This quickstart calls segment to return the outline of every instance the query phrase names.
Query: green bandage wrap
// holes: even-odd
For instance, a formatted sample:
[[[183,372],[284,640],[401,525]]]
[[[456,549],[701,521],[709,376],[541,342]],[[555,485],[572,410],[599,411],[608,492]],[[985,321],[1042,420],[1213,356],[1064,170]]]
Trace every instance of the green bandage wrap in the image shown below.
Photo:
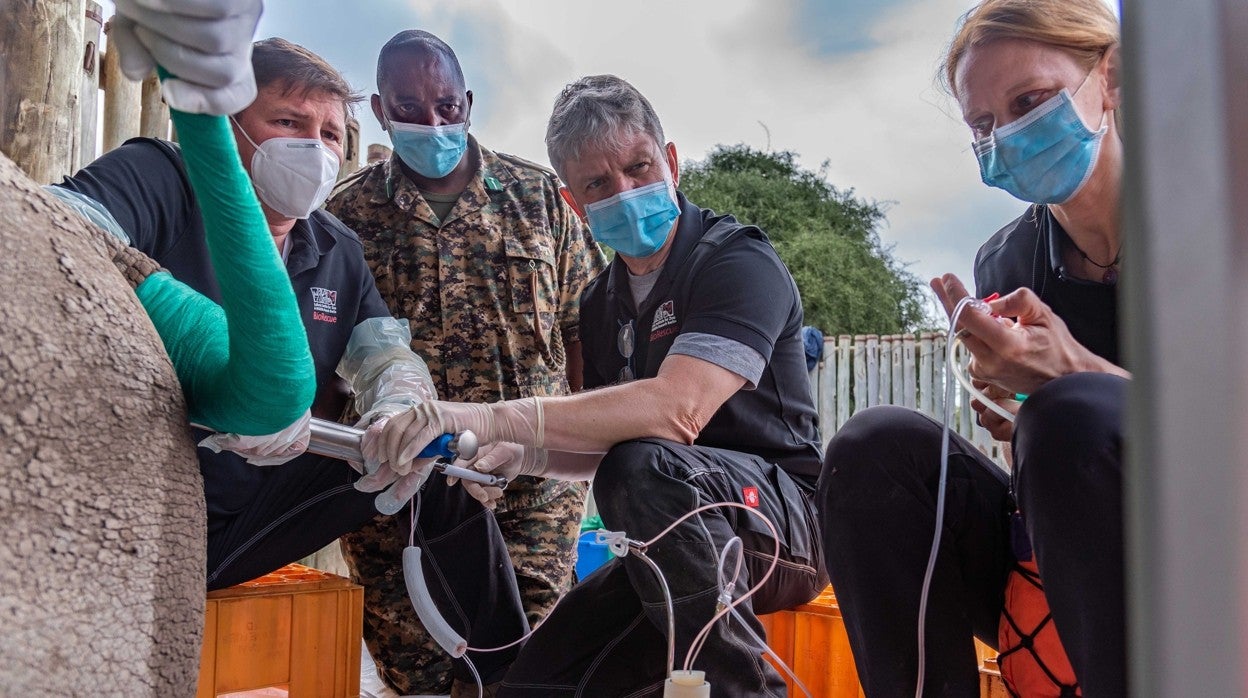
[[[230,364],[232,338],[226,333],[227,319],[221,306],[174,278],[167,272],[161,271],[150,276],[136,288],[135,292],[161,337],[189,401],[197,397],[189,407],[191,422],[244,434],[244,419],[264,430],[254,433],[265,434],[277,432],[298,418],[312,401],[306,386],[313,382],[300,375],[283,376],[261,371],[259,379],[275,396],[308,395],[299,408],[284,403],[257,410],[241,401],[246,392],[235,385],[233,394],[221,387],[248,378],[248,373]],[[261,396],[249,396],[254,401]]]
[[[186,393],[191,420],[220,431],[246,435],[272,434],[288,426],[310,407],[316,390],[315,369],[294,293],[248,176],[241,163],[227,118],[170,111],[180,141],[186,170],[201,210],[209,253],[223,300],[220,307],[161,272],[150,277],[135,290],[163,341]]]

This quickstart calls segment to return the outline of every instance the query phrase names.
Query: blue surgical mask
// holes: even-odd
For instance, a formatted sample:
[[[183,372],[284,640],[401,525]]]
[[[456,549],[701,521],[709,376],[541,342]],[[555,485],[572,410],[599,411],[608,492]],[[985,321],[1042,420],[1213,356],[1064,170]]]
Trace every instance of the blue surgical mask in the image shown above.
[[[1107,126],[1104,122],[1099,130],[1091,131],[1084,125],[1074,106],[1071,92],[1064,90],[1040,105],[1020,119],[996,129],[986,137],[977,140],[972,144],[980,166],[982,180],[987,185],[1003,189],[1023,201],[1040,204],[1061,204],[1071,199],[1091,176]]]
[[[660,250],[670,234],[673,223],[680,215],[674,187],[669,179],[664,180],[623,192],[607,199],[585,205],[586,213],[591,231],[596,240],[612,248],[620,254],[635,258],[649,257]]]
[[[394,150],[405,164],[420,175],[432,179],[440,179],[448,175],[462,159],[467,147],[468,122],[436,126],[406,123],[389,120],[389,131]]]

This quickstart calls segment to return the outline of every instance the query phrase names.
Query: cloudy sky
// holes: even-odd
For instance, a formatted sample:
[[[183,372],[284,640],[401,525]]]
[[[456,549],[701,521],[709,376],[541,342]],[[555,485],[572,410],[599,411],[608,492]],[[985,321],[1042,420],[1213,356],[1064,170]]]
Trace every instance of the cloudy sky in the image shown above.
[[[756,148],[793,151],[812,170],[827,161],[830,183],[886,205],[888,222],[880,237],[923,279],[951,270],[968,279],[977,245],[1024,207],[1005,193],[982,186],[970,147],[970,133],[957,116],[956,104],[935,83],[938,64],[958,17],[972,5],[971,0],[633,0],[613,3],[566,0],[268,0],[257,36],[282,36],[314,50],[344,72],[353,85],[368,95],[375,91],[375,58],[380,45],[402,28],[421,28],[439,35],[456,50],[474,95],[473,132],[485,146],[545,163],[544,126],[555,96],[563,85],[585,74],[614,73],[632,82],[651,100],[683,159],[699,159],[718,144],[746,144]],[[366,107],[360,112],[364,143],[388,141]]]

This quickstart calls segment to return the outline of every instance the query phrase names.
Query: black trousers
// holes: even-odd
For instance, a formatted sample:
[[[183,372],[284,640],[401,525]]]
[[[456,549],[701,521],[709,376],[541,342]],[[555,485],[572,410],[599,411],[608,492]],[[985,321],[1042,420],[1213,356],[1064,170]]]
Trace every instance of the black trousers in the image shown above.
[[[1086,698],[1120,698],[1127,695],[1123,561],[1122,432],[1127,381],[1111,375],[1073,374],[1052,381],[1025,400],[1015,424],[1013,480],[967,442],[953,434],[950,450],[944,528],[927,606],[925,696],[979,696],[979,687],[972,634],[995,648],[1006,576],[1012,563],[1009,520],[1016,507],[1021,513],[1045,588],[1055,624]],[[934,420],[904,407],[877,407],[853,416],[829,443],[818,494],[825,558],[847,628],[859,675],[868,698],[914,696],[918,667],[917,617],[922,581],[933,538],[942,426]]]
[[[358,492],[352,485],[359,476],[346,462],[334,459],[301,457],[279,466],[258,466],[261,477],[248,484],[256,489],[246,508],[231,516],[210,513],[208,524],[208,590],[219,589],[253,579],[315,552],[345,533],[357,529],[377,514],[372,502],[376,495]]]
[[[373,503],[377,493],[359,493],[352,485],[359,475],[343,461],[322,458],[309,465],[306,458],[270,468],[248,507],[234,517],[210,518],[208,541],[208,589],[218,589],[258,577],[319,550],[342,535],[359,528],[378,514]],[[442,475],[434,473],[422,488],[414,543],[422,549],[424,577],[440,613],[472,647],[489,648],[509,643],[528,631],[513,567],[495,517],[458,486],[448,488]],[[484,681],[498,681],[519,650],[515,648],[499,652],[474,654],[472,658]],[[398,562],[410,534],[410,507],[399,512],[401,537],[390,551]],[[408,595],[401,573],[386,581],[399,597]],[[472,675],[462,661],[455,662],[455,677],[472,682]]]
[[[748,492],[757,494],[758,510],[775,523],[780,539],[780,563],[762,591],[738,607],[746,622],[762,637],[757,615],[808,602],[826,585],[811,503],[784,470],[749,454],[646,438],[617,445],[605,456],[594,479],[594,493],[605,527],[641,541],[652,538],[683,514],[710,502],[744,502]],[[666,668],[667,618],[660,583],[644,561],[631,554],[606,565],[572,589],[528,641],[506,677],[498,696],[546,698],[661,695]],[[735,587],[734,598],[756,583],[769,564],[776,544],[762,521],[741,509],[719,508],[687,520],[646,551],[663,572],[675,603],[676,668],[680,669],[692,640],[716,612],[718,554],[730,538],[740,536],[745,554],[745,570]],[[763,649],[735,619],[718,621],[693,667],[707,672],[714,697],[785,696],[785,682],[762,658]]]

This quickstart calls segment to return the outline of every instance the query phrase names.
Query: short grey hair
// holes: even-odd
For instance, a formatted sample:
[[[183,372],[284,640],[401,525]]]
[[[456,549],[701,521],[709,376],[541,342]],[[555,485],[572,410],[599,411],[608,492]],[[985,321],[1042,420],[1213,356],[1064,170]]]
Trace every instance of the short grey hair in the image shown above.
[[[566,86],[556,100],[548,126],[545,139],[550,162],[560,177],[566,182],[565,164],[579,158],[584,147],[592,143],[615,149],[621,149],[623,137],[644,133],[651,136],[660,151],[665,143],[662,126],[651,104],[638,90],[626,81],[614,75],[596,75],[584,77]]]

